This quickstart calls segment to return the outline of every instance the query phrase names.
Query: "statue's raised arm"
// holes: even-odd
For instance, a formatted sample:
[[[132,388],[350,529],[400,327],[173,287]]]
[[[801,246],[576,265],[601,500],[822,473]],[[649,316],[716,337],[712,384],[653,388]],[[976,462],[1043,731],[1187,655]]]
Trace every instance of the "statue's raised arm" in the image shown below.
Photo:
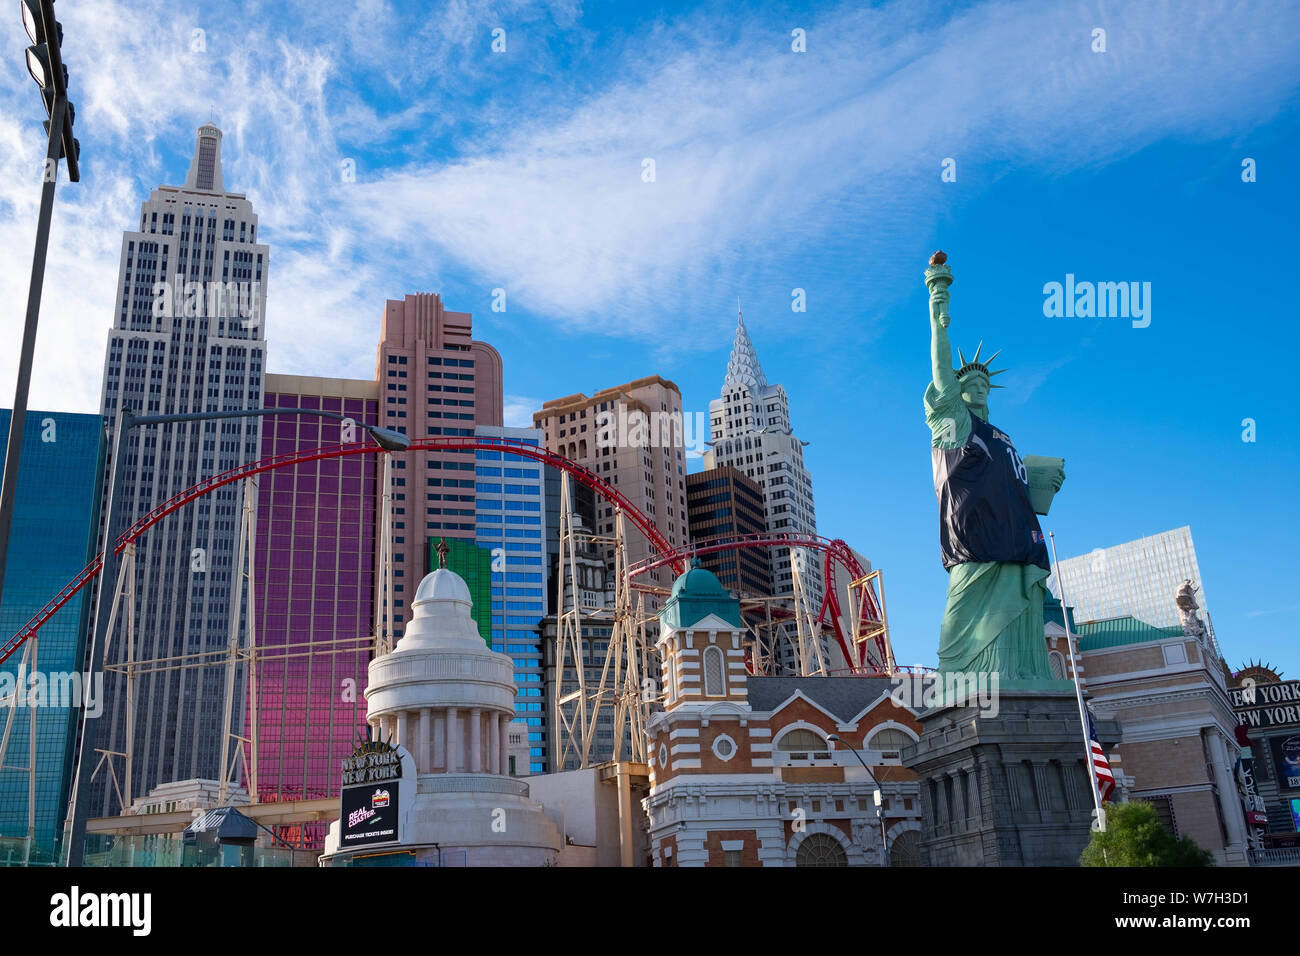
[[[949,287],[953,280],[951,270],[946,266],[947,256],[941,250],[930,256],[929,267],[925,273],[925,280],[930,292],[932,379],[935,389],[943,394],[959,388],[952,363],[951,347],[947,331],[950,320],[948,311]]]

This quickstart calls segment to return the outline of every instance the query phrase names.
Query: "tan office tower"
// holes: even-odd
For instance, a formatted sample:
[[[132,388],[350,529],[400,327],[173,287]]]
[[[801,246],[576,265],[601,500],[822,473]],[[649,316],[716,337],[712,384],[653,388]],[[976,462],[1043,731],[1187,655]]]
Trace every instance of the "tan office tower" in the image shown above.
[[[685,441],[680,390],[674,383],[659,376],[651,376],[596,392],[592,397],[581,393],[546,402],[533,417],[535,427],[543,430],[546,448],[578,463],[614,487],[657,526],[660,533],[676,548],[688,543],[685,473]],[[615,532],[614,504],[598,499],[595,510],[596,534],[611,535]],[[646,538],[629,522],[627,543],[629,562],[642,561],[651,552]],[[673,579],[666,572],[654,574],[653,583],[668,584]],[[612,563],[612,548],[606,548],[606,559]]]
[[[445,437],[474,437],[476,425],[502,426],[502,358],[492,346],[472,339],[472,315],[445,310],[439,294],[413,294],[386,303],[378,352],[376,376],[380,401],[380,425],[404,433],[414,442]],[[394,574],[395,636],[401,635],[417,585],[432,568],[429,549],[441,538],[462,539],[474,546],[476,534],[475,451],[407,452],[394,457],[392,519]]]

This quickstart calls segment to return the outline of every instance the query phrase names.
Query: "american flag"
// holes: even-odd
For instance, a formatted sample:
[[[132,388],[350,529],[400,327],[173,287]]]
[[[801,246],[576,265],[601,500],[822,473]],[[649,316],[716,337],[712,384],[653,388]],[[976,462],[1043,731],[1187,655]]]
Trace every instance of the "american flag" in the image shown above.
[[[1089,745],[1091,749],[1092,759],[1100,801],[1104,804],[1108,801],[1115,787],[1115,782],[1104,750],[1097,737],[1093,715],[1090,708],[1087,709]]]

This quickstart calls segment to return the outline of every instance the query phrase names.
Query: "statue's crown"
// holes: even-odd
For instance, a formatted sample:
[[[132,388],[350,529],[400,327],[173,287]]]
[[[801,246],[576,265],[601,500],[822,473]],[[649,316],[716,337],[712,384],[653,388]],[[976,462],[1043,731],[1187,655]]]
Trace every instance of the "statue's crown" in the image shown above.
[[[971,360],[967,362],[959,347],[958,352],[960,367],[954,371],[958,380],[969,373],[977,371],[982,373],[987,378],[1004,373],[1006,369],[991,371],[989,366],[996,357],[1000,354],[1000,350],[989,357],[984,361],[979,360],[982,347],[982,340],[977,347],[976,353]],[[991,384],[989,388],[1001,388],[1004,386]]]

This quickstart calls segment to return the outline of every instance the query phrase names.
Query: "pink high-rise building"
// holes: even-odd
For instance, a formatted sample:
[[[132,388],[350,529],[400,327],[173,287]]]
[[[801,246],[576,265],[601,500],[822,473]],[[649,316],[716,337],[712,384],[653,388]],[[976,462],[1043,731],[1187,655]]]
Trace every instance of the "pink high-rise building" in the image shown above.
[[[339,794],[341,759],[351,752],[366,723],[365,689],[374,621],[375,574],[374,569],[380,455],[357,455],[309,461],[270,472],[260,477],[254,571],[257,645],[262,653],[257,672],[258,799],[264,802],[322,798]],[[360,426],[378,422],[378,389],[373,381],[267,374],[264,407],[320,409],[347,416]],[[262,431],[262,458],[307,451],[349,442],[339,421],[307,415],[269,418]],[[324,838],[324,823],[287,827],[280,835],[290,842],[317,847]]]
[[[472,339],[472,315],[444,310],[440,294],[418,294],[386,302],[378,351],[376,376],[380,401],[380,425],[405,433],[413,442],[452,436],[473,437],[477,425],[502,426],[503,409],[502,359],[492,346]],[[476,540],[475,454],[472,450],[431,453],[409,452],[394,458],[392,524],[394,575],[395,637],[401,634],[417,584],[430,569],[429,542],[440,538]]]

